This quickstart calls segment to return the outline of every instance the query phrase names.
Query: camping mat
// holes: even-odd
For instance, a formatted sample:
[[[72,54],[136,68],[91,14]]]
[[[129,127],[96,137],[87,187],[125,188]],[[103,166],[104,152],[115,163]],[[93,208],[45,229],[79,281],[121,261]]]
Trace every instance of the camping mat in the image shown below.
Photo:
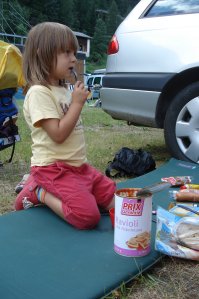
[[[150,267],[161,258],[161,254],[154,250],[155,223],[152,221],[152,249],[150,254],[144,257],[134,258],[121,256],[115,253],[113,249],[114,235],[109,216],[102,216],[101,220],[96,229],[88,231],[82,231],[75,229],[51,212],[48,208],[43,207],[39,207],[24,211],[8,213],[0,217],[0,238],[1,242],[0,253],[0,298],[5,299],[40,299],[44,298],[53,299],[90,299],[101,298],[108,294],[123,283],[129,281]],[[142,187],[160,181],[161,177],[181,175],[191,175],[194,183],[199,183],[199,165],[172,159],[170,161],[152,172],[140,177],[123,182],[118,184],[118,188],[133,187]],[[169,202],[168,195],[168,190],[166,190],[154,195],[153,201],[154,209],[158,204],[166,208]]]

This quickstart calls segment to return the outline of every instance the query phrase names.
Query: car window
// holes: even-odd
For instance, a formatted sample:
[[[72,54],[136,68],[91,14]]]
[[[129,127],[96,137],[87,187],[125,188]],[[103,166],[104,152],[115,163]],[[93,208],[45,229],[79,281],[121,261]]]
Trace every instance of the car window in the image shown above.
[[[101,84],[101,77],[95,77],[93,84],[93,85],[97,84]]]
[[[188,0],[190,1],[184,0],[159,0],[155,2],[153,6],[149,8],[149,10],[145,13],[144,17],[160,16],[164,16],[180,14],[199,13],[199,3],[196,3],[199,1],[193,0]]]
[[[93,77],[90,77],[87,82],[87,85],[92,85]]]

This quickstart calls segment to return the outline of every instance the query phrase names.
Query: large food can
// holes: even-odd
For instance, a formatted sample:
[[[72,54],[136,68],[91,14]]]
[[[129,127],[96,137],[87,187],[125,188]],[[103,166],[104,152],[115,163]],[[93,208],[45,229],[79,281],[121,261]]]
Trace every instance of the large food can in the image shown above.
[[[139,198],[135,196],[139,188],[126,188],[117,190],[115,194],[115,217],[114,240],[114,248],[115,252],[121,255],[131,257],[138,257],[148,255],[151,249],[150,243],[151,237],[151,228],[152,206],[152,195],[148,195],[147,197]]]

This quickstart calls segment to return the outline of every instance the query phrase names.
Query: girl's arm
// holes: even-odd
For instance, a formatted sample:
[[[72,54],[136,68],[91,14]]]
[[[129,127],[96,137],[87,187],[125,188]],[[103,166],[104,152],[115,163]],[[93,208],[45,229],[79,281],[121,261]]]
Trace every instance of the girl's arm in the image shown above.
[[[64,142],[70,134],[74,128],[78,120],[85,102],[89,93],[84,87],[83,83],[79,81],[77,81],[74,87],[74,90],[72,94],[72,101],[67,112],[63,117],[62,119],[46,119],[42,120],[40,124],[41,124],[42,127],[47,133],[53,141],[60,144]]]

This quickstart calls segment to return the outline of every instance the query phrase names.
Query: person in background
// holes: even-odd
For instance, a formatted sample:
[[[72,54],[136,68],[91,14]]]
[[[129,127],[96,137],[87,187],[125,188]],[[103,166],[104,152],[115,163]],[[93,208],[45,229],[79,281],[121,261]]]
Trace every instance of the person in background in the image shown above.
[[[66,82],[67,77],[71,75],[76,63],[76,52],[78,48],[78,41],[70,28],[59,23],[49,22],[45,22],[37,25],[31,29],[26,40],[25,49],[23,57],[23,70],[25,79],[28,86],[23,108],[25,119],[31,131],[32,145],[32,151],[30,175],[26,177],[25,184],[15,200],[15,209],[19,210],[40,204],[44,204],[67,222],[75,227],[79,229],[92,229],[97,225],[100,219],[100,208],[107,210],[114,206],[114,195],[116,187],[114,182],[89,164],[86,157],[86,147],[82,122],[80,114],[85,103],[89,92],[85,88],[83,83],[79,81],[75,83],[73,91],[70,91]]]

